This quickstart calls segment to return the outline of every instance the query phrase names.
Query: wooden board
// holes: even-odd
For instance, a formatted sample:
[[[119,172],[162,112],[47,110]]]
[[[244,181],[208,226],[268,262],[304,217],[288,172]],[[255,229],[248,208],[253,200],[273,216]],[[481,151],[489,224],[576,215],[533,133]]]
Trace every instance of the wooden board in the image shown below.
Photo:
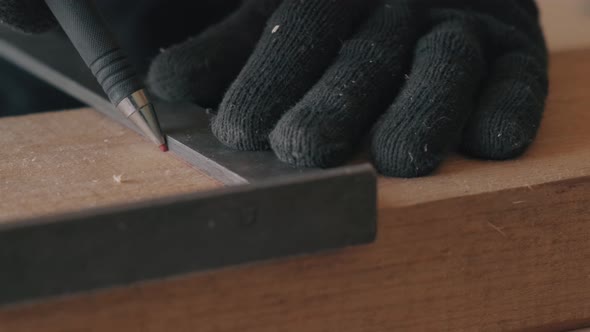
[[[0,222],[64,213],[117,204],[124,204],[220,187],[220,183],[209,178],[171,154],[165,154],[135,133],[90,109],[6,118],[0,119],[0,141],[3,147],[0,152]],[[120,176],[121,184],[114,178]]]
[[[269,331],[339,331],[563,331],[590,325],[590,240],[590,133],[588,129],[590,100],[587,89],[590,72],[590,50],[555,53],[552,58],[550,100],[539,138],[524,159],[502,163],[477,161],[454,157],[435,177],[413,180],[381,179],[380,190],[378,241],[374,245],[199,274],[36,304],[0,310],[0,332],[59,331],[123,331],[127,332],[192,331]],[[584,1],[563,1],[565,7],[579,9]],[[559,49],[570,48],[552,37],[550,44]],[[559,26],[548,25],[548,36],[554,36]],[[577,46],[583,44],[585,36],[575,34]],[[539,0],[547,9],[554,0]]]
[[[341,332],[414,330],[419,331],[494,331],[505,330],[528,331],[554,331],[590,325],[590,240],[590,179],[589,175],[590,131],[585,129],[590,98],[581,84],[590,75],[590,50],[554,54],[552,61],[552,92],[541,134],[532,151],[520,160],[502,163],[487,163],[459,159],[447,164],[437,177],[414,180],[381,180],[378,241],[373,245],[189,276],[13,308],[0,310],[0,331],[195,331],[337,331]]]
[[[417,207],[398,209],[382,209],[379,241],[374,245],[317,255],[197,275],[42,304],[5,310],[0,313],[0,331],[122,331],[131,332],[188,331],[301,332],[340,331],[562,331],[590,324],[590,266],[586,264],[590,256],[590,181],[543,185],[534,191],[518,190],[424,204]],[[534,202],[526,205],[513,205],[520,199]]]

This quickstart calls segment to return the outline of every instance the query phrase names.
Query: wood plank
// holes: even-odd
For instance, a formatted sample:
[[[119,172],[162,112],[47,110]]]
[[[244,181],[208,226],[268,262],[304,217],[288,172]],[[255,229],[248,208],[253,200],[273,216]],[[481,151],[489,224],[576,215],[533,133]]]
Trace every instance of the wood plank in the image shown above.
[[[90,109],[40,114],[0,119],[0,141],[4,147],[0,151],[0,222],[78,211],[90,208],[135,202],[220,187],[220,183],[209,178],[171,154],[165,154],[135,133]],[[121,176],[121,183],[116,182],[113,176]]]
[[[544,185],[533,191],[520,189],[424,204],[417,207],[381,210],[381,232],[377,243],[369,246],[192,276],[30,306],[5,310],[0,315],[1,331],[195,331],[319,331],[494,331],[505,330],[556,331],[590,324],[590,281],[590,266],[581,263],[590,259],[590,180],[580,181]],[[529,200],[529,204],[513,205],[517,200]]]
[[[379,210],[379,235],[376,244],[307,257],[301,257],[141,284],[136,286],[0,310],[0,331],[194,331],[316,331],[388,331],[405,330],[428,331],[495,331],[499,330],[550,331],[570,329],[590,324],[590,267],[586,263],[590,258],[590,180],[588,169],[587,134],[584,129],[590,97],[578,85],[587,77],[590,65],[581,60],[590,56],[590,50],[557,54],[553,60],[553,88],[544,128],[532,152],[519,161],[492,164],[457,160],[451,176],[441,172],[439,182],[436,177],[406,182],[383,180]],[[466,186],[446,186],[453,193],[445,195],[442,187],[452,179]],[[443,197],[433,197],[437,191]]]

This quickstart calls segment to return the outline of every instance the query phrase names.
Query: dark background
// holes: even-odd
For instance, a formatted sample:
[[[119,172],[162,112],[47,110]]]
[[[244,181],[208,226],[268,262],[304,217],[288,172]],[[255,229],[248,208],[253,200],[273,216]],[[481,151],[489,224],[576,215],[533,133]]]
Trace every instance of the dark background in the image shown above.
[[[111,29],[115,32],[123,48],[140,72],[145,72],[151,60],[161,49],[182,41],[197,34],[207,27],[221,20],[239,5],[240,0],[197,0],[193,1],[179,0],[97,0],[96,2]],[[29,74],[5,61],[0,58],[0,116],[12,116],[44,111],[67,109],[83,106],[81,103],[67,96]]]

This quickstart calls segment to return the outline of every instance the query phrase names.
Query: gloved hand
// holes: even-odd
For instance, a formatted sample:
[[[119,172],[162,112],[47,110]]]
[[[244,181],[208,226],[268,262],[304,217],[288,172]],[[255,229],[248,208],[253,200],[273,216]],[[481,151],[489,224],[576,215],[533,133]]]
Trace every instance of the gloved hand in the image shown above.
[[[340,0],[244,0],[243,5],[225,20],[196,37],[165,51],[156,58],[150,69],[148,83],[152,91],[160,97],[171,101],[190,100],[204,106],[220,106],[212,124],[213,133],[227,146],[242,150],[272,149],[280,159],[293,165],[327,167],[340,164],[350,156],[369,132],[371,156],[377,169],[385,175],[404,177],[422,176],[434,171],[451,149],[457,147],[468,155],[488,159],[506,159],[521,155],[532,141],[538,129],[548,91],[546,48],[538,19],[538,11],[533,0],[394,0],[376,1]]]

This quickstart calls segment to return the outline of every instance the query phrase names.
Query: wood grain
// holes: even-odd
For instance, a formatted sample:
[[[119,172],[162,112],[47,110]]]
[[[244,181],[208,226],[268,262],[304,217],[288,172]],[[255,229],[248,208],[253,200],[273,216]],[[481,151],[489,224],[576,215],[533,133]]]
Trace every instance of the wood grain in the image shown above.
[[[310,332],[321,331],[555,331],[582,326],[590,322],[590,265],[581,263],[590,260],[590,181],[586,180],[545,185],[533,191],[519,189],[424,204],[417,207],[381,211],[381,226],[378,243],[369,246],[198,275],[25,307],[6,310],[0,313],[1,331],[209,331],[273,332],[278,331]],[[519,206],[513,203],[523,199],[530,202]]]
[[[121,204],[214,188],[222,185],[170,154],[165,154],[138,135],[90,109],[51,113],[0,119],[0,141],[3,147],[0,151],[0,223],[51,214],[56,214],[115,204]],[[116,182],[113,176],[121,176],[121,183]]]
[[[590,178],[588,174],[588,134],[584,130],[590,98],[579,85],[590,72],[589,50],[557,54],[553,59],[553,90],[544,127],[535,148],[520,161],[494,164],[457,160],[440,173],[440,181],[435,177],[413,181],[383,180],[380,195],[378,241],[372,245],[188,276],[2,310],[0,316],[0,332],[57,331],[204,331],[227,332],[322,331],[561,331],[590,325],[590,256]]]

